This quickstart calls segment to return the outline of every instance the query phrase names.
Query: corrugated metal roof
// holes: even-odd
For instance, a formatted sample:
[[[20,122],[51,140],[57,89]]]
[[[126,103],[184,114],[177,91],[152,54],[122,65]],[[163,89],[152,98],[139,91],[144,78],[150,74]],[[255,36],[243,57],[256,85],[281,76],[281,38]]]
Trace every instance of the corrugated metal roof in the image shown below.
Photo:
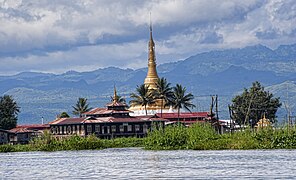
[[[193,118],[204,117],[208,117],[209,113],[207,112],[191,112],[193,113],[188,112],[188,114],[186,111],[185,113],[181,113],[179,114],[179,118]],[[174,118],[178,118],[178,113],[162,113],[162,118],[167,119]],[[161,117],[161,114],[159,113],[155,114],[159,117]]]
[[[87,115],[92,115],[103,114],[101,115],[105,114],[109,114],[124,113],[128,113],[131,111],[127,110],[109,110],[105,108],[95,108],[91,110],[82,114]]]
[[[106,105],[107,106],[114,106],[127,107],[127,104],[118,102],[111,102]]]
[[[115,122],[138,122],[155,121],[166,121],[166,120],[162,118],[140,117],[141,118],[137,117],[96,117],[98,118],[93,117],[91,118],[87,117],[85,118],[62,118],[50,123],[50,124],[54,125],[71,124],[90,123],[96,123]]]
[[[15,133],[33,133],[39,130],[34,130],[26,128],[21,127],[17,127],[12,129],[11,128],[10,132]]]
[[[85,123],[96,123],[111,122],[141,122],[146,121],[146,120],[139,118],[133,117],[123,118],[107,117],[98,117],[100,118],[92,119],[91,119],[83,121]]]
[[[52,124],[50,125],[57,124],[77,124],[81,123],[86,119],[84,118],[61,118],[57,119],[49,124]]]

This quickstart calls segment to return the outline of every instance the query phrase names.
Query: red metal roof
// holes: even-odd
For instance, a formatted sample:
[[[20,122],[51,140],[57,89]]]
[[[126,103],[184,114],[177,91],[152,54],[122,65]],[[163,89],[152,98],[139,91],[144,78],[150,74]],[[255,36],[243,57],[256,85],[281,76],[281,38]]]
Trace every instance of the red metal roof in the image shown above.
[[[64,124],[70,124],[95,123],[115,122],[120,122],[118,123],[125,122],[137,122],[156,121],[168,121],[162,118],[141,117],[96,117],[98,118],[93,117],[91,118],[88,117],[84,118],[61,118],[49,123],[54,125],[57,124],[59,125]]]
[[[32,124],[30,125],[19,125],[16,127],[10,130],[9,131],[13,133],[19,133],[32,132],[36,132],[36,130],[42,130],[49,129],[50,127],[50,125],[48,124]]]
[[[49,124],[31,124],[29,125],[19,125],[15,127],[18,128],[27,128],[32,129],[32,128],[36,129],[49,128],[50,127]]]
[[[33,132],[37,132],[36,131],[25,128],[14,128],[10,130],[10,132],[15,133],[26,133],[31,132],[29,133]]]
[[[179,116],[180,120],[182,117],[183,119],[186,118],[191,118],[206,117],[204,118],[208,117],[209,113],[207,112],[182,112],[184,113],[180,113]],[[167,119],[178,118],[178,113],[162,113],[162,118],[163,118]],[[155,114],[159,117],[161,117],[161,114],[159,113]]]
[[[86,119],[84,118],[61,118],[57,119],[49,123],[50,124],[77,124],[81,123]]]
[[[108,114],[123,113],[128,113],[131,111],[127,110],[109,110],[105,108],[95,108],[91,110],[82,114],[86,115],[90,115],[103,114]]]
[[[124,103],[116,102],[111,102],[106,105],[107,106],[118,106],[124,107],[128,106]]]
[[[107,117],[100,117],[98,118],[93,119],[89,119],[82,121],[85,123],[96,123],[111,122],[137,122],[148,121],[140,118],[133,117],[123,118]]]

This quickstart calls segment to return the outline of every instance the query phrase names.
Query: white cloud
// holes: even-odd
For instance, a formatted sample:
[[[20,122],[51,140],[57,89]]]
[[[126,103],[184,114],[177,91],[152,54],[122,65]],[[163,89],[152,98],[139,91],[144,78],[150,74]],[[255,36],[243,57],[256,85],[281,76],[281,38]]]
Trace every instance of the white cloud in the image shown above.
[[[295,27],[296,17],[296,2],[292,0],[247,0],[243,1],[231,0],[167,0],[139,1],[135,0],[123,1],[103,0],[99,1],[87,0],[82,1],[78,0],[24,0],[0,0],[0,71],[4,74],[28,71],[63,72],[71,69],[76,70],[90,70],[102,67],[111,66],[137,68],[146,66],[149,15],[151,11],[153,22],[158,64],[184,58],[197,53],[214,49],[242,47],[261,43],[273,47],[283,44],[296,43],[296,31]]]

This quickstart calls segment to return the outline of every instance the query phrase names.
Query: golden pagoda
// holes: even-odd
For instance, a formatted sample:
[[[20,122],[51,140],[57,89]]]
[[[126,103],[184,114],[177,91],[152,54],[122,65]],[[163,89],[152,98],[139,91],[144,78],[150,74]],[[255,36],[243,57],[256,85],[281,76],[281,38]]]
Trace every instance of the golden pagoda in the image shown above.
[[[149,89],[154,89],[156,88],[156,84],[159,78],[157,74],[156,66],[155,49],[155,44],[153,40],[152,31],[152,27],[150,23],[150,38],[148,46],[148,70],[147,75],[145,79],[144,84],[148,86],[149,84]]]
[[[152,90],[156,88],[156,84],[159,78],[157,73],[156,64],[155,48],[155,44],[153,40],[152,28],[151,21],[150,22],[150,37],[148,45],[148,70],[147,75],[144,81],[145,86],[149,86],[149,89]],[[156,100],[156,103],[152,105],[147,106],[147,115],[153,115],[160,112],[161,110],[161,100]],[[129,110],[134,112],[130,114],[135,116],[139,116],[146,115],[145,112],[145,111],[143,106],[131,106]],[[165,112],[171,111],[168,107],[164,107],[163,106],[162,111]]]
[[[271,121],[270,123],[269,119],[266,118],[265,114],[264,112],[263,118],[259,120],[255,126],[257,128],[264,128],[272,126],[271,125]]]

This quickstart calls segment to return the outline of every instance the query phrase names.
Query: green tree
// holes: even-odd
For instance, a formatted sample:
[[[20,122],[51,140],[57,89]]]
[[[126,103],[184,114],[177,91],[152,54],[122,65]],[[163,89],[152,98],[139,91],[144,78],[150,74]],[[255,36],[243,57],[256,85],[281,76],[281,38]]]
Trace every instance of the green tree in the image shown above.
[[[138,106],[136,105],[144,106],[146,115],[147,115],[147,105],[150,105],[155,103],[155,98],[154,100],[153,94],[151,90],[149,90],[149,86],[146,86],[145,84],[141,84],[143,85],[137,86],[136,91],[136,93],[131,93],[130,97],[133,99],[130,102],[131,106]]]
[[[16,127],[18,118],[18,113],[20,112],[20,108],[11,96],[7,95],[2,96],[4,97],[0,97],[0,129],[4,129],[8,130]]]
[[[172,90],[172,88],[170,86],[171,84],[167,82],[168,81],[164,78],[159,78],[156,84],[156,88],[153,92],[153,95],[155,99],[161,99],[161,116],[162,118],[162,113],[163,107],[167,106],[169,103],[169,99],[171,99],[173,95]]]
[[[272,122],[274,122],[276,117],[276,113],[278,109],[281,105],[279,98],[274,98],[273,94],[268,92],[269,91],[265,91],[263,86],[257,81],[252,83],[252,87],[249,89],[245,88],[242,94],[237,96],[232,99],[232,104],[230,107],[232,111],[232,118],[240,125],[249,125],[252,127],[262,118],[264,113],[265,113],[266,117],[267,118]]]
[[[89,104],[87,103],[87,99],[85,98],[79,98],[75,106],[72,106],[74,110],[73,109],[73,114],[75,115],[79,115],[79,117],[82,117],[82,114],[85,112],[89,111],[92,108],[89,108]]]
[[[194,99],[194,96],[190,93],[186,94],[186,88],[179,84],[176,84],[175,88],[174,86],[173,89],[173,95],[171,99],[170,98],[170,102],[173,106],[173,108],[178,110],[178,121],[179,123],[180,109],[183,108],[184,108],[190,112],[192,111],[188,108],[193,108],[196,106],[190,102]]]
[[[62,112],[59,116],[59,118],[69,118],[70,117],[67,112]]]

